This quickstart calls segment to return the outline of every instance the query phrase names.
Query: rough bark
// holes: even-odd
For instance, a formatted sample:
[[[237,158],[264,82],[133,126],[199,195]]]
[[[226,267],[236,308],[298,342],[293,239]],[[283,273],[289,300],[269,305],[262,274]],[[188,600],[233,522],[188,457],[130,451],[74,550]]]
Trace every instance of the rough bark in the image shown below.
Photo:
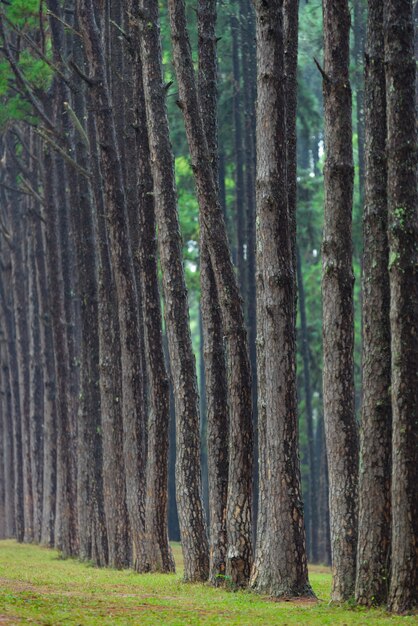
[[[387,117],[387,143],[388,169],[387,174],[390,301],[391,353],[392,364],[391,381],[392,407],[392,520],[391,573],[389,596],[389,606],[391,610],[400,613],[416,607],[418,600],[418,544],[418,448],[417,444],[418,428],[418,240],[417,142],[415,106],[415,88],[414,29],[411,0],[400,3],[393,0],[385,0],[384,5],[384,27]]]
[[[41,544],[50,547],[54,547],[54,537],[56,502],[57,422],[57,413],[55,368],[50,302],[47,282],[45,240],[41,219],[35,223],[35,255],[41,320],[40,329],[40,341],[41,351],[40,356],[42,365],[43,377],[43,492],[42,512]]]
[[[179,103],[184,115],[185,125],[195,180],[200,212],[201,226],[204,230],[215,279],[227,349],[228,393],[230,413],[229,472],[227,507],[227,525],[228,545],[226,571],[234,584],[241,586],[248,582],[252,561],[252,417],[251,376],[246,333],[241,298],[230,254],[225,224],[220,205],[198,100],[190,45],[186,25],[185,6],[182,0],[175,2],[168,2],[173,46],[173,58],[179,86]]]
[[[122,409],[124,433],[123,443],[126,483],[126,494],[133,546],[132,566],[138,571],[143,571],[145,562],[144,543],[145,521],[145,417],[143,397],[142,373],[137,355],[140,347],[137,308],[137,297],[129,237],[126,199],[121,165],[106,73],[104,49],[91,0],[78,0],[77,5],[80,29],[82,31],[89,73],[91,77],[90,88],[99,141],[101,170],[104,180],[104,204],[108,227],[111,260],[114,273],[118,304],[118,315],[121,349],[122,379]]]
[[[51,315],[56,371],[57,405],[57,472],[55,534],[55,546],[61,550],[64,556],[74,556],[78,549],[76,531],[76,513],[73,500],[70,495],[74,493],[73,476],[71,471],[70,428],[70,422],[69,413],[71,405],[68,386],[69,382],[69,362],[65,310],[63,280],[61,268],[60,246],[58,233],[56,191],[57,182],[55,164],[48,148],[44,148],[43,157],[43,183],[45,199],[46,247],[46,262],[49,292],[55,294],[51,300]]]
[[[163,81],[158,5],[157,0],[146,0],[140,5],[146,16],[145,22],[141,21],[141,52],[143,67],[143,80],[154,189],[155,215],[158,232],[158,243],[162,274],[165,316],[176,417],[176,494],[181,537],[185,566],[185,580],[190,581],[206,580],[209,572],[208,546],[202,500],[200,465],[199,407],[195,366],[190,334],[187,292],[182,261],[182,248],[177,209],[173,155],[170,142]]]
[[[332,600],[345,601],[354,593],[356,558],[357,532],[357,502],[358,440],[354,407],[353,353],[354,334],[353,313],[352,228],[353,165],[352,146],[351,93],[348,70],[349,66],[349,45],[350,15],[347,0],[323,0],[324,36],[324,66],[323,87],[325,122],[325,137],[326,159],[324,170],[325,194],[323,244],[322,251],[323,336],[324,360],[323,382],[324,398],[324,414],[328,461],[330,496],[331,534],[333,569]]]
[[[15,534],[17,541],[22,542],[24,537],[23,482],[21,425],[20,414],[20,408],[17,358],[15,340],[15,334],[11,296],[12,290],[9,288],[9,298],[6,297],[6,291],[2,281],[0,279],[0,300],[2,304],[3,314],[5,322],[7,342],[7,358],[9,365],[9,381],[11,396],[11,408],[13,452],[14,494],[14,516]],[[3,192],[2,199],[6,205],[5,196]]]
[[[95,224],[98,260],[98,315],[100,371],[101,421],[103,452],[103,478],[104,506],[108,544],[108,561],[110,566],[119,569],[129,566],[130,545],[123,452],[123,433],[122,414],[120,345],[118,328],[116,292],[110,262],[107,232],[104,213],[102,179],[99,162],[96,127],[92,113],[89,113],[87,130],[90,146],[93,194],[95,202],[93,216]]]
[[[258,266],[263,286],[262,300],[259,304],[257,321],[264,344],[263,373],[263,396],[259,396],[259,417],[263,418],[259,439],[260,493],[259,511],[261,516],[258,532],[256,557],[251,578],[251,586],[256,590],[276,597],[313,596],[308,580],[299,468],[295,360],[295,278],[292,255],[292,234],[286,189],[286,134],[285,113],[283,1],[277,0],[271,2],[255,2],[257,43],[257,172],[256,189],[258,230],[257,234]]]
[[[205,229],[201,229],[200,251],[201,307],[203,334],[203,345],[207,422],[207,439],[209,506],[210,580],[213,584],[219,584],[226,573],[227,534],[226,527],[226,515],[228,480],[228,403],[224,343],[217,291],[205,235]],[[206,137],[210,153],[214,180],[218,182],[218,175],[217,79],[216,36],[216,0],[207,1],[201,0],[198,5],[198,38],[199,64],[198,83],[200,106]]]
[[[390,323],[389,315],[390,297],[388,266],[389,255],[387,233],[387,170],[386,147],[386,105],[383,26],[383,5],[381,1],[369,0],[365,77],[365,159],[366,163],[365,200],[363,223],[363,238],[364,244],[362,298],[363,335],[362,372],[362,410],[360,436],[359,511],[357,559],[356,602],[367,605],[384,603],[387,599],[389,570],[390,543],[391,405],[390,390],[391,378]]]
[[[133,228],[131,235],[135,240],[135,259],[137,268],[138,284],[141,295],[145,337],[145,350],[147,355],[149,407],[147,431],[146,507],[145,518],[146,549],[147,567],[149,571],[171,572],[175,570],[174,560],[168,538],[168,448],[170,411],[169,406],[169,384],[163,348],[162,319],[158,278],[156,228],[153,188],[143,82],[138,24],[131,29],[131,40],[134,65],[133,87],[137,106],[135,110],[135,168],[134,175],[136,195],[132,212],[131,224]],[[130,14],[135,15],[135,8],[129,4]]]

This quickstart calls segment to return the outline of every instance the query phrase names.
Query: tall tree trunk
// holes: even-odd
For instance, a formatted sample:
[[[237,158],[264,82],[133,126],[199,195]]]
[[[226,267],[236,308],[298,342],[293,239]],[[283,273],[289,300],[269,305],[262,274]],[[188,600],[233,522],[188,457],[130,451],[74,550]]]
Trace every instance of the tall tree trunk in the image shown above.
[[[13,450],[14,495],[14,518],[15,534],[17,541],[22,542],[24,537],[23,481],[22,442],[20,411],[17,355],[16,351],[14,322],[12,308],[12,290],[9,288],[9,296],[7,299],[5,287],[2,280],[0,280],[0,300],[2,304],[4,318],[6,326],[7,350],[7,358],[9,365],[9,381],[11,396],[11,407]],[[6,196],[2,192],[2,200],[6,205]]]
[[[393,0],[384,0],[384,27],[387,111],[388,199],[388,227],[389,251],[391,351],[392,363],[391,383],[393,424],[392,443],[392,526],[391,575],[389,595],[389,606],[392,611],[403,612],[416,607],[418,600],[418,552],[417,548],[418,526],[418,445],[418,269],[417,256],[418,242],[417,137],[416,133],[414,31],[411,0],[400,3]]]
[[[121,369],[119,331],[118,327],[116,291],[110,261],[107,232],[105,220],[103,192],[97,142],[96,127],[92,112],[88,117],[87,129],[90,147],[93,195],[95,203],[93,215],[97,239],[98,261],[98,320],[100,364],[101,427],[103,435],[103,480],[104,506],[108,544],[108,558],[109,566],[119,569],[129,565],[130,544],[123,451],[123,435],[121,389]]]
[[[197,94],[190,44],[187,31],[184,1],[168,0],[173,46],[173,58],[179,86],[179,102],[184,115],[186,131],[195,178],[201,223],[204,230],[215,279],[227,349],[228,381],[228,394],[230,411],[229,448],[229,475],[227,505],[227,525],[228,545],[226,571],[234,584],[245,585],[248,581],[253,557],[252,548],[252,421],[251,376],[246,333],[242,304],[231,258],[225,225],[223,218],[214,177]]]
[[[56,175],[55,160],[47,147],[44,151],[43,168],[43,182],[45,198],[46,242],[46,262],[49,292],[55,296],[51,300],[51,313],[56,372],[57,398],[57,485],[56,489],[55,546],[62,551],[64,556],[75,556],[78,550],[76,514],[73,497],[74,493],[73,476],[71,469],[71,429],[69,413],[72,405],[70,400],[69,381],[69,362],[65,310],[63,279],[61,267],[60,245],[58,231],[56,188],[58,184]]]
[[[41,322],[40,327],[41,360],[43,373],[43,490],[41,544],[50,547],[54,546],[55,515],[56,511],[57,451],[57,406],[54,350],[52,330],[51,309],[47,282],[46,263],[45,239],[41,220],[37,220],[35,227],[35,253]]]
[[[228,411],[227,380],[222,324],[215,281],[206,241],[205,231],[202,227],[200,246],[201,305],[203,335],[203,344],[207,422],[208,484],[209,494],[210,581],[214,584],[219,583],[226,572],[227,532],[226,527],[226,517],[228,478]],[[198,6],[198,38],[199,64],[198,85],[201,112],[212,165],[213,174],[216,184],[219,176],[217,112],[217,69],[216,46],[216,0],[200,0]]]
[[[369,0],[365,78],[365,155],[366,163],[365,200],[363,224],[363,241],[364,249],[362,294],[363,298],[362,411],[360,437],[359,518],[357,558],[356,601],[367,605],[385,603],[388,591],[390,539],[391,410],[390,388],[391,380],[390,329],[389,309],[390,305],[390,293],[388,267],[387,208],[386,110],[383,22],[383,5],[381,0]]]
[[[351,92],[349,78],[349,48],[350,14],[347,0],[323,0],[324,36],[324,67],[323,86],[325,121],[325,138],[326,160],[324,170],[325,194],[322,271],[324,369],[323,376],[325,429],[326,435],[330,493],[331,535],[333,567],[332,600],[337,601],[347,600],[354,592],[356,564],[357,520],[358,439],[354,402],[353,354],[354,332],[353,312],[352,229],[353,162],[352,151]]]
[[[182,250],[177,208],[173,155],[170,142],[163,81],[158,2],[154,0],[144,0],[141,6],[146,16],[146,23],[141,23],[141,52],[143,68],[143,80],[154,189],[155,215],[158,232],[159,253],[162,270],[165,315],[176,416],[176,495],[181,537],[185,566],[185,580],[190,581],[206,580],[209,572],[208,545],[202,499],[200,461],[199,407],[195,366],[190,334],[187,295],[182,257]]]
[[[237,16],[235,14],[236,9],[232,6],[232,13],[230,19],[232,46],[232,93],[234,149],[235,173],[235,209],[236,231],[236,241],[237,257],[236,262],[238,273],[238,282],[242,293],[245,293],[246,281],[245,242],[245,220],[246,214],[245,209],[244,178],[243,165],[244,167],[243,150],[241,104],[242,100],[241,83],[241,64],[239,52],[239,24]]]
[[[275,0],[269,3],[256,2],[257,63],[257,219],[259,223],[257,238],[258,259],[260,276],[263,286],[263,298],[259,305],[257,323],[264,341],[263,396],[259,396],[259,417],[263,415],[259,444],[260,480],[260,498],[259,509],[262,521],[258,529],[256,557],[251,578],[251,586],[258,591],[277,597],[313,596],[308,580],[299,468],[295,357],[295,278],[292,254],[294,244],[286,190],[286,131],[285,114],[283,0]]]
[[[318,459],[315,458],[315,449],[311,382],[308,328],[306,315],[305,292],[303,281],[302,263],[298,247],[296,251],[297,259],[297,277],[299,308],[300,314],[303,372],[305,403],[305,414],[308,445],[308,468],[309,474],[308,485],[309,489],[308,493],[310,518],[309,523],[309,533],[308,537],[309,543],[310,560],[314,563],[318,563],[318,496],[317,463]]]
[[[253,534],[255,538],[258,509],[258,439],[257,416],[257,387],[256,312],[255,243],[255,203],[256,135],[255,109],[256,89],[255,15],[251,0],[244,0],[240,5],[240,32],[242,56],[244,119],[244,151],[245,171],[244,182],[246,213],[246,256],[247,260],[246,273],[246,289],[245,298],[248,333],[249,354],[252,374],[252,388],[254,445],[253,480]]]
[[[145,432],[146,424],[142,380],[142,373],[137,355],[140,347],[138,320],[136,287],[129,239],[127,209],[120,156],[118,152],[116,132],[112,111],[106,72],[104,49],[91,0],[78,0],[77,5],[80,28],[82,32],[90,76],[91,99],[94,105],[100,151],[100,162],[104,183],[105,214],[107,218],[111,259],[114,273],[118,304],[118,314],[121,350],[122,378],[122,403],[124,434],[124,453],[127,502],[133,545],[133,567],[138,571],[142,571],[145,566],[144,536],[145,532]]]
[[[0,339],[1,343],[0,347],[1,387],[0,385],[1,403],[2,435],[3,461],[4,467],[3,479],[4,477],[5,537],[8,538],[16,536],[15,527],[15,490],[13,448],[12,394],[11,387],[10,364],[8,358],[8,351],[7,347],[8,337],[8,325],[5,317],[7,313],[5,309],[6,304],[4,301],[0,310],[0,320],[1,330]],[[3,278],[0,275],[0,283]],[[3,288],[0,295],[3,296]]]
[[[170,409],[169,404],[169,384],[163,346],[162,319],[158,278],[155,210],[148,135],[138,23],[130,31],[133,61],[133,72],[132,81],[137,107],[134,112],[136,132],[135,139],[137,158],[133,175],[136,193],[131,222],[134,231],[130,235],[136,239],[135,256],[137,269],[138,285],[141,295],[148,369],[148,383],[149,401],[146,486],[146,514],[145,518],[147,567],[150,571],[158,571],[167,572],[174,571],[175,565],[168,539],[168,454]],[[128,7],[131,15],[136,15],[135,7],[128,3]]]
[[[43,415],[44,411],[43,400],[43,382],[42,361],[39,357],[41,353],[40,318],[39,316],[40,308],[35,255],[35,237],[33,233],[36,227],[32,220],[30,224],[31,233],[28,233],[28,304],[29,338],[30,392],[30,446],[33,504],[33,538],[35,542],[39,543],[41,539],[42,523],[43,481]],[[39,220],[36,214],[33,220]]]
[[[23,201],[16,197],[16,193],[10,192],[9,200],[10,206],[11,229],[13,240],[11,252],[11,285],[13,293],[13,300],[16,337],[16,347],[18,371],[21,428],[22,446],[23,503],[24,517],[24,541],[30,543],[33,539],[33,503],[30,450],[30,418],[29,362],[27,355],[29,344],[29,332],[27,318],[27,286],[25,232],[26,220],[24,214]],[[15,182],[16,172],[12,169],[10,173],[12,186]],[[9,142],[8,151],[16,149]]]

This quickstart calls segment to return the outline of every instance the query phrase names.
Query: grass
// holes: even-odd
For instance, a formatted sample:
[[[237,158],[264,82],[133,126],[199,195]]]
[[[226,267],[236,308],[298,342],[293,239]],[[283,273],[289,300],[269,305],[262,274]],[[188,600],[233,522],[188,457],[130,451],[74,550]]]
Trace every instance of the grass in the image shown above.
[[[401,617],[392,616],[380,609],[367,610],[348,606],[328,605],[332,575],[327,567],[311,567],[310,578],[319,602],[272,602],[267,598],[243,591],[234,593],[223,589],[214,589],[208,585],[183,583],[180,545],[173,544],[179,573],[172,575],[139,575],[131,571],[116,571],[108,569],[98,569],[74,560],[61,560],[57,551],[7,540],[0,542],[0,625],[29,623],[55,626],[62,625],[160,625],[243,625],[247,626],[328,624],[333,626],[356,624],[372,625],[393,624],[418,624],[418,616]]]

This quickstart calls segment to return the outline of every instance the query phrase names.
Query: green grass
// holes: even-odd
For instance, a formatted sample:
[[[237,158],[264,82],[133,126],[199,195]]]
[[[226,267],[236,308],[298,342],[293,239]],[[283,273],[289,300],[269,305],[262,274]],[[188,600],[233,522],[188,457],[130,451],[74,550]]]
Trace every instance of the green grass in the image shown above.
[[[350,624],[378,625],[385,624],[418,624],[418,617],[392,617],[384,611],[332,606],[328,604],[332,576],[327,568],[311,567],[310,580],[319,599],[316,603],[274,602],[249,592],[232,592],[200,584],[191,585],[182,582],[180,545],[173,545],[179,572],[174,575],[138,575],[131,571],[116,571],[108,569],[97,569],[73,560],[62,560],[56,551],[6,540],[0,542],[0,624],[87,625],[123,625],[127,624],[150,625],[166,624],[179,626],[207,624],[262,626],[279,624],[302,625],[328,624],[332,626]]]

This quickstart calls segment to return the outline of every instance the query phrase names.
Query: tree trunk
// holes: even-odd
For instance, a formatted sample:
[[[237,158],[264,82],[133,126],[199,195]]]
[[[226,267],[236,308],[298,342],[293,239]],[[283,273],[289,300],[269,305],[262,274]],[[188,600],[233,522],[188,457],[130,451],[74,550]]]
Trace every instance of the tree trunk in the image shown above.
[[[234,152],[235,170],[235,208],[237,257],[236,262],[238,273],[238,283],[240,287],[241,293],[245,293],[246,283],[245,240],[245,219],[246,215],[245,206],[243,160],[243,147],[242,130],[241,107],[242,97],[239,46],[239,23],[233,6],[230,22],[232,45],[232,93]]]
[[[131,28],[130,34],[132,46],[133,73],[132,78],[134,94],[137,105],[134,115],[136,132],[134,138],[137,157],[133,174],[136,192],[131,221],[133,229],[130,236],[135,238],[135,257],[137,269],[138,285],[141,295],[148,369],[148,389],[150,402],[148,420],[147,468],[146,473],[146,512],[145,521],[147,564],[149,571],[171,572],[175,570],[174,560],[168,538],[168,450],[170,410],[169,405],[169,384],[163,348],[162,320],[158,279],[156,230],[154,198],[144,92],[138,23]],[[136,15],[135,7],[129,4],[130,15]],[[125,104],[129,108],[129,100]]]
[[[10,204],[11,229],[13,240],[11,252],[11,285],[13,293],[13,301],[16,336],[16,348],[18,372],[22,447],[23,502],[24,520],[24,541],[30,543],[33,539],[33,503],[30,450],[30,417],[29,362],[27,355],[29,344],[29,332],[27,318],[27,297],[26,248],[24,239],[26,222],[24,214],[23,200],[16,198],[15,192],[10,192],[9,200]],[[12,185],[15,184],[16,173],[12,169],[10,173]],[[8,150],[15,150],[14,146],[9,143]]]
[[[129,565],[130,544],[123,451],[123,439],[120,347],[117,311],[116,291],[110,261],[107,230],[105,220],[102,180],[99,161],[95,121],[91,112],[88,117],[87,129],[90,146],[93,193],[95,203],[93,215],[97,239],[98,259],[98,319],[100,366],[101,426],[103,437],[103,478],[104,506],[108,544],[108,558],[109,566],[120,569]]]
[[[211,164],[211,158],[204,130],[197,93],[190,44],[187,31],[184,1],[168,1],[173,47],[173,58],[178,81],[180,106],[184,115],[186,131],[195,179],[200,212],[201,225],[204,230],[215,279],[227,349],[229,408],[230,406],[229,476],[227,506],[227,525],[228,545],[226,571],[235,585],[242,586],[248,582],[252,561],[252,419],[251,376],[242,304],[231,258],[227,236]]]
[[[417,259],[418,237],[417,145],[415,103],[415,84],[414,29],[411,0],[400,3],[393,0],[384,0],[384,27],[387,111],[388,203],[391,351],[392,365],[391,381],[393,426],[392,439],[392,530],[391,575],[389,595],[389,606],[392,611],[401,613],[416,607],[418,600],[418,553],[417,548],[418,526],[418,448],[417,444],[418,428],[418,266]]]
[[[386,603],[388,590],[390,538],[391,408],[390,390],[391,378],[390,329],[389,309],[390,305],[390,294],[388,269],[387,208],[386,110],[383,23],[383,3],[379,0],[369,0],[365,80],[365,155],[366,163],[365,200],[363,224],[363,242],[364,248],[362,298],[363,334],[362,377],[363,398],[360,437],[359,514],[357,558],[356,601],[367,605]]]
[[[6,291],[2,281],[0,279],[0,300],[2,304],[3,312],[6,327],[7,349],[7,358],[9,365],[9,381],[11,396],[11,408],[13,451],[14,495],[14,518],[15,534],[17,541],[22,542],[24,537],[23,481],[22,444],[18,374],[18,369],[15,339],[15,332],[12,308],[12,290],[9,288],[9,296],[6,300]],[[6,205],[6,196],[2,192],[2,200]]]
[[[206,581],[209,571],[208,547],[201,489],[199,411],[196,374],[190,334],[187,292],[182,261],[182,250],[177,208],[173,155],[170,142],[163,81],[158,2],[154,0],[147,0],[141,3],[146,16],[146,24],[141,23],[141,52],[143,68],[143,80],[154,189],[155,215],[158,232],[159,253],[161,265],[170,366],[175,404],[176,424],[176,492],[180,529],[185,568],[185,581]]]
[[[208,485],[209,489],[210,581],[214,584],[219,584],[226,572],[227,532],[226,527],[226,517],[228,478],[228,411],[227,380],[222,323],[215,281],[206,241],[205,229],[201,229],[200,254],[201,304],[207,421]],[[207,1],[200,0],[198,7],[198,25],[199,67],[198,82],[200,106],[208,146],[210,153],[214,178],[217,183],[219,174],[218,153],[217,97],[216,22],[216,0]]]
[[[324,170],[325,194],[322,271],[324,370],[323,375],[325,429],[328,460],[333,570],[332,601],[345,601],[354,593],[357,537],[357,500],[358,440],[354,401],[353,346],[354,341],[353,298],[352,243],[351,235],[352,215],[353,175],[351,103],[351,92],[349,80],[349,48],[350,14],[347,0],[323,0],[324,34],[324,60],[323,91],[324,99],[326,160]]]
[[[13,448],[12,394],[11,391],[11,384],[10,363],[8,359],[8,351],[7,347],[8,339],[8,324],[5,316],[8,314],[6,302],[2,302],[2,308],[0,311],[0,320],[1,330],[0,339],[1,343],[0,347],[1,387],[0,385],[1,403],[2,437],[3,458],[4,470],[3,476],[4,478],[5,537],[10,538],[16,536],[15,525],[15,490]],[[0,294],[1,298],[5,289],[1,288]],[[4,279],[0,276],[0,283]]]
[[[57,407],[54,351],[51,318],[51,309],[47,282],[45,240],[42,223],[39,219],[35,226],[35,234],[36,238],[35,251],[41,323],[40,332],[41,359],[43,375],[43,490],[41,544],[50,547],[54,547],[54,534],[56,509],[57,453]]]
[[[286,129],[285,116],[283,0],[275,0],[267,4],[261,1],[256,1],[257,63],[257,212],[258,230],[257,235],[258,269],[263,286],[262,300],[259,305],[257,322],[264,344],[262,396],[259,396],[259,418],[263,417],[259,443],[260,481],[260,495],[259,510],[262,522],[258,529],[256,557],[251,578],[251,586],[258,591],[277,597],[313,596],[308,580],[299,468],[295,360],[295,278],[292,255],[294,234],[291,227],[286,188]]]
[[[308,443],[308,469],[309,475],[308,484],[309,488],[308,495],[310,519],[309,520],[309,536],[308,534],[310,559],[314,563],[318,563],[318,497],[317,462],[319,460],[315,458],[315,449],[311,382],[308,328],[306,316],[305,291],[303,281],[302,263],[299,248],[296,249],[297,261],[297,279],[298,289],[301,332],[304,389],[305,399],[305,411],[306,427]]]
[[[33,540],[37,543],[41,541],[42,521],[43,486],[43,417],[44,413],[43,398],[43,382],[42,361],[39,357],[41,350],[39,293],[37,283],[37,274],[35,256],[35,238],[34,233],[36,226],[32,220],[30,224],[31,233],[28,233],[28,303],[29,341],[30,391],[30,446],[33,504]],[[35,215],[34,220],[40,219]]]

